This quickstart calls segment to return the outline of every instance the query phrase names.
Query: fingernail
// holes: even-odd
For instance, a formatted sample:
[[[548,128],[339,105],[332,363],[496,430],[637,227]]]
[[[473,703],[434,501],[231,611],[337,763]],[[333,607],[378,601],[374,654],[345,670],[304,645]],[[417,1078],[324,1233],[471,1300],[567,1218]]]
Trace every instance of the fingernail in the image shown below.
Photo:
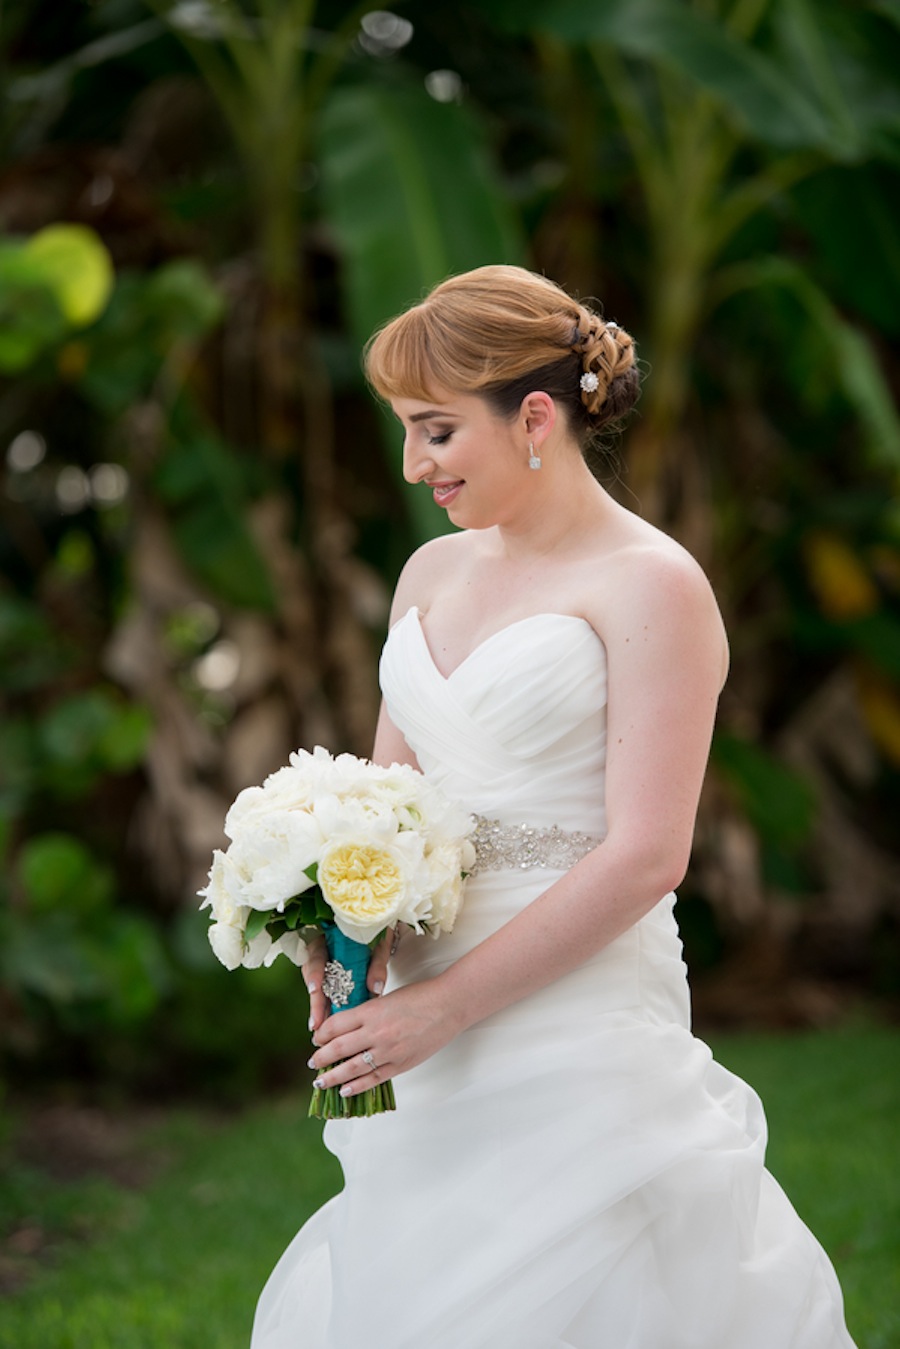
[[[341,1087],[339,1091],[339,1095],[344,1098],[349,1097],[352,1093],[352,1087],[348,1084]]]
[[[313,1034],[311,1038],[312,1044],[317,1048],[319,1047],[316,1038],[315,1034]]]
[[[312,1069],[318,1068],[313,1058],[309,1058],[307,1066]]]
[[[376,996],[380,996],[383,992],[384,986],[384,982],[381,980],[377,980],[374,985],[374,992]]]
[[[324,1078],[321,1077],[316,1079],[313,1083],[313,1087],[316,1089],[320,1089],[324,1087]]]
[[[312,1032],[315,1028],[315,1021],[313,1016],[310,1016],[308,1022],[308,1029]]]
[[[314,981],[307,984],[307,990],[309,994],[314,994],[317,990],[317,985]]]

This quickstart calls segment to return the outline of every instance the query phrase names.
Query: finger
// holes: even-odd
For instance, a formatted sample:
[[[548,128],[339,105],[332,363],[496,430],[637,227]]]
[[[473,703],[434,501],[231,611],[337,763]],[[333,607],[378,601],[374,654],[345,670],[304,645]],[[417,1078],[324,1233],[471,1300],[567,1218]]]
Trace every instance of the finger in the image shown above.
[[[330,1006],[322,988],[327,954],[324,939],[319,938],[309,941],[307,959],[302,968],[310,1000],[309,1030],[314,1034],[321,1026],[329,1015]]]
[[[349,1060],[370,1049],[370,1035],[356,1027],[348,1027],[346,1033],[332,1037],[324,1042],[323,1037],[331,1031],[332,1016],[316,1035],[316,1047],[309,1061],[309,1066],[317,1070],[324,1070],[343,1061]]]
[[[380,996],[383,992],[387,976],[388,961],[394,937],[393,931],[389,929],[372,954],[366,980],[369,992],[375,996]]]
[[[389,1061],[380,1064],[372,1051],[367,1051],[352,1055],[321,1074],[315,1079],[314,1088],[321,1089],[339,1087],[343,1096],[353,1095],[387,1081],[393,1074],[392,1066]]]
[[[362,1025],[359,1006],[332,1013],[326,998],[326,1016],[323,1022],[315,1029],[313,1037],[314,1044],[319,1048],[330,1046],[340,1038],[360,1029]],[[354,1049],[364,1048],[364,1045],[355,1044]]]

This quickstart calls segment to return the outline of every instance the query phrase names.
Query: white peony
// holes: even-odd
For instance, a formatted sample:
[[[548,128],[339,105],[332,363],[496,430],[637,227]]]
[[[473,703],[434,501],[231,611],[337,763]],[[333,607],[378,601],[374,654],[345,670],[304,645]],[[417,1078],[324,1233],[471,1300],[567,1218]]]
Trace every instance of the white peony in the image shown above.
[[[238,830],[227,853],[240,878],[240,896],[243,903],[257,910],[282,909],[286,901],[310,888],[313,883],[305,870],[319,860],[324,842],[324,836],[313,814],[279,808],[255,817]]]
[[[270,963],[267,958],[274,944],[269,932],[265,929],[248,943],[245,939],[241,963],[245,968],[254,969],[266,964]]]
[[[308,956],[307,944],[298,933],[288,931],[272,943],[264,958],[264,966],[270,967],[279,954],[283,954],[297,966],[299,967],[306,963]]]
[[[442,843],[429,850],[426,861],[429,870],[432,897],[428,925],[429,930],[435,938],[439,933],[452,931],[462,903],[464,884],[463,871],[474,864],[474,849],[468,840],[463,850],[458,843]]]
[[[242,962],[244,942],[243,928],[220,922],[213,922],[208,929],[208,938],[214,954],[225,967],[230,970],[238,969]]]

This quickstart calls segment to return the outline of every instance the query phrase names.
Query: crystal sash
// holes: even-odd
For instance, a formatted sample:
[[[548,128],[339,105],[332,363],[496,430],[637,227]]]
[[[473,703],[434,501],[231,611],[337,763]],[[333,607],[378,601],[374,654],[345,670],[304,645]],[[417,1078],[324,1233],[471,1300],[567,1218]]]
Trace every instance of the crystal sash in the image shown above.
[[[602,837],[580,832],[566,831],[556,826],[541,828],[528,825],[505,825],[498,821],[475,815],[476,826],[472,839],[475,848],[476,860],[468,875],[474,875],[482,872],[517,868],[524,869],[539,867],[567,870],[602,842]]]

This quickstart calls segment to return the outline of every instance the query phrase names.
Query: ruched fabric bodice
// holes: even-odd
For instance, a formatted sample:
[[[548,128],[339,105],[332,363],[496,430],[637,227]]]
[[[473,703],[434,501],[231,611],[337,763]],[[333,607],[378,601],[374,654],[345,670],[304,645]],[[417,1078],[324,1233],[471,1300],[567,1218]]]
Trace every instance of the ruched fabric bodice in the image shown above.
[[[686,977],[670,894],[621,937],[552,984],[476,1024],[395,1084],[399,1110],[394,1115],[327,1124],[324,1139],[342,1164],[346,1188],[305,1225],[272,1274],[257,1308],[252,1349],[504,1349],[854,1349],[843,1322],[840,1290],[827,1257],[764,1167],[766,1121],[756,1093],[714,1061],[707,1047],[691,1034]],[[562,828],[604,837],[607,657],[603,644],[585,619],[542,613],[511,624],[483,642],[446,678],[436,666],[415,608],[394,625],[381,660],[385,704],[427,776],[474,812],[507,824]],[[559,878],[559,870],[508,868],[471,877],[456,927],[437,941],[406,935],[391,965],[388,989],[432,978],[498,929]]]
[[[605,784],[607,674],[605,646],[583,618],[545,613],[512,623],[482,643],[446,678],[438,671],[429,650],[418,611],[413,607],[393,628],[381,660],[381,685],[388,711],[418,759],[423,772],[473,812],[512,823],[559,826],[602,836],[606,833]]]

